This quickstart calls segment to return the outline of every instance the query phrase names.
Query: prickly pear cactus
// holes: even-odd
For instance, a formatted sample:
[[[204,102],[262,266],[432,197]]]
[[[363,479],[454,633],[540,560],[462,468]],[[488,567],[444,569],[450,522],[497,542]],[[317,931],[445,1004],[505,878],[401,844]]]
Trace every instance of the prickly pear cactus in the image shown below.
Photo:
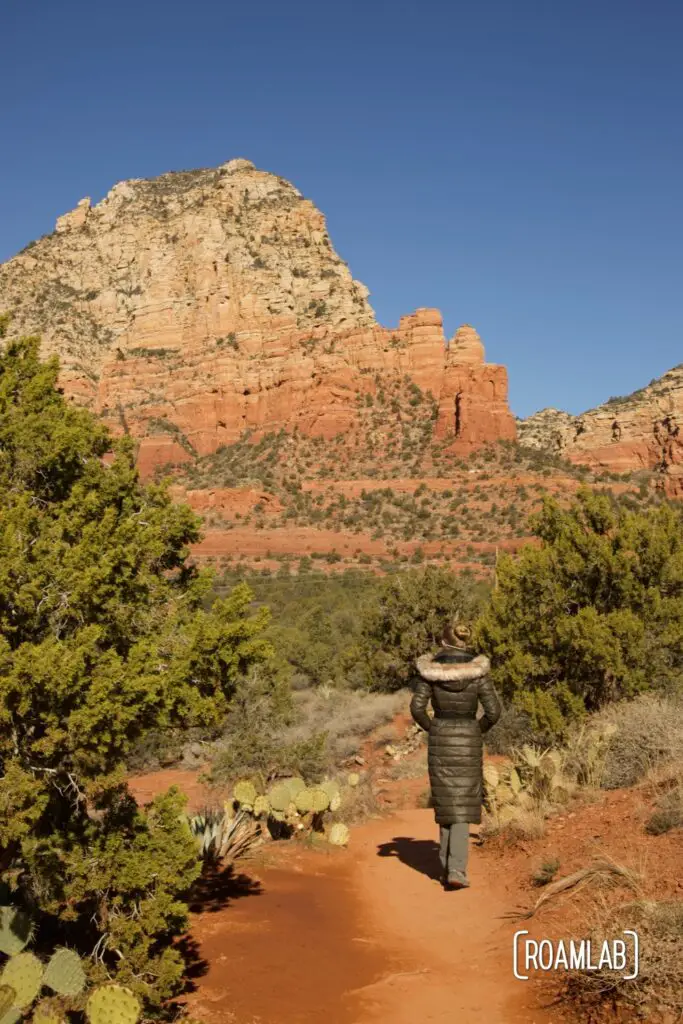
[[[29,1006],[37,997],[43,982],[43,964],[32,952],[21,952],[7,961],[0,977],[0,985],[6,985],[14,989],[15,993],[14,1005],[22,1009]]]
[[[331,826],[328,835],[328,840],[331,845],[338,846],[343,846],[347,844],[349,840],[350,834],[348,827],[342,823],[336,823]]]
[[[15,1004],[16,993],[13,987],[5,984],[0,986],[0,1018],[2,1018]]]
[[[328,810],[330,801],[328,795],[324,789],[320,787],[315,787],[310,790],[311,808],[314,813],[321,813]]]
[[[89,1024],[136,1024],[141,1014],[141,1005],[132,991],[115,984],[111,984],[95,989],[88,999],[86,1006],[86,1014]]]
[[[311,790],[305,788],[300,790],[295,799],[296,808],[300,814],[306,814],[312,811],[312,807]]]
[[[21,952],[32,939],[34,931],[33,922],[29,915],[13,906],[0,906],[0,952],[12,957]]]
[[[329,810],[333,813],[340,809],[342,802],[341,794],[336,792],[330,799],[330,803]]]
[[[0,1018],[0,1024],[17,1024],[23,1018],[23,1011],[19,1007],[13,1006]]]
[[[280,784],[286,785],[289,791],[292,802],[295,801],[299,792],[306,788],[306,784],[302,778],[298,777],[293,777],[285,780]]]
[[[242,805],[253,806],[258,794],[256,788],[252,782],[248,780],[243,780],[236,783],[233,791],[233,795],[236,802]]]
[[[348,774],[347,779],[347,783],[349,787],[354,788],[359,785],[360,779],[360,774],[353,772]]]
[[[255,817],[260,817],[269,813],[270,809],[270,803],[267,797],[263,795],[258,795],[255,800],[253,807],[253,813]]]
[[[268,797],[270,804],[274,811],[284,813],[291,802],[291,797],[289,789],[287,785],[282,783],[278,783],[268,792]]]
[[[331,812],[335,812],[341,807],[341,791],[338,783],[334,780],[325,780],[320,787],[327,793],[329,801],[329,809]]]
[[[331,801],[334,796],[340,794],[340,788],[337,782],[334,780],[327,779],[321,783],[319,788],[321,788],[327,793],[330,800]]]
[[[80,994],[84,991],[86,983],[86,975],[79,956],[72,950],[65,948],[60,948],[55,951],[50,960],[45,971],[44,984],[58,994],[66,996],[75,996]]]

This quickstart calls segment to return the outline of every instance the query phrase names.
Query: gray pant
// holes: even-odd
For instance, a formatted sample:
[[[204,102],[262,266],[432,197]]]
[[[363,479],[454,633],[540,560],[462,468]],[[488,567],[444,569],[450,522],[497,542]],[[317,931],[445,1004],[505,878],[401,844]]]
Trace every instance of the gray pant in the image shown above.
[[[440,859],[443,870],[449,876],[454,876],[466,879],[468,856],[469,832],[469,823],[456,823],[449,826],[440,826]]]

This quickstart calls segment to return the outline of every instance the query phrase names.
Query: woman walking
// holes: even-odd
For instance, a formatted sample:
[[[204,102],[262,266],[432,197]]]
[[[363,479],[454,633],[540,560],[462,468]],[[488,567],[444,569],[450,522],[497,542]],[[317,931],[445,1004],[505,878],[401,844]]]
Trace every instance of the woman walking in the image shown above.
[[[483,798],[483,753],[482,735],[497,722],[501,711],[500,703],[489,677],[490,663],[484,655],[475,656],[466,646],[469,630],[455,626],[447,631],[443,650],[435,655],[424,655],[416,660],[419,677],[410,708],[414,720],[428,732],[428,763],[432,800],[436,821],[440,828],[440,857],[446,887],[458,889],[468,887],[467,870],[470,823],[480,823]],[[428,715],[427,708],[431,701],[434,712],[433,719]],[[483,709],[483,716],[476,719],[480,703]]]

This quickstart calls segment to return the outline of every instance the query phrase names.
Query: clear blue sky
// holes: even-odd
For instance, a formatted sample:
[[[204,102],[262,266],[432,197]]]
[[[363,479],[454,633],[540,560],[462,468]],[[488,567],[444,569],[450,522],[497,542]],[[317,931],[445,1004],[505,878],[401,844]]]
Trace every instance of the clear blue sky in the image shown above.
[[[326,213],[334,245],[369,289],[379,320],[389,326],[418,306],[440,307],[449,334],[462,322],[472,322],[482,334],[489,359],[508,365],[512,410],[522,416],[550,404],[575,412],[641,386],[683,360],[683,4],[682,0],[344,0],[343,4],[309,0],[192,0],[119,0],[114,5],[82,0],[4,0],[0,9],[0,260],[53,228],[55,218],[87,194],[98,201],[117,180],[221,163],[238,155],[289,179]]]

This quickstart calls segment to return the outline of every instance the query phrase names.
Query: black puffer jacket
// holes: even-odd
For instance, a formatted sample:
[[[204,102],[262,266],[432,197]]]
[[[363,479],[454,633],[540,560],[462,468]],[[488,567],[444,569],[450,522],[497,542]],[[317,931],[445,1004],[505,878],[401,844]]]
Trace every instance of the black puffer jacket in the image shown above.
[[[410,708],[414,720],[429,733],[428,761],[432,798],[437,823],[444,826],[460,822],[480,823],[483,794],[482,736],[499,718],[501,709],[499,701],[489,677],[490,664],[485,656],[456,651],[423,656],[416,661],[419,677]],[[427,714],[427,707],[431,700],[434,711],[434,719]],[[476,718],[479,702],[483,708],[483,718]]]

